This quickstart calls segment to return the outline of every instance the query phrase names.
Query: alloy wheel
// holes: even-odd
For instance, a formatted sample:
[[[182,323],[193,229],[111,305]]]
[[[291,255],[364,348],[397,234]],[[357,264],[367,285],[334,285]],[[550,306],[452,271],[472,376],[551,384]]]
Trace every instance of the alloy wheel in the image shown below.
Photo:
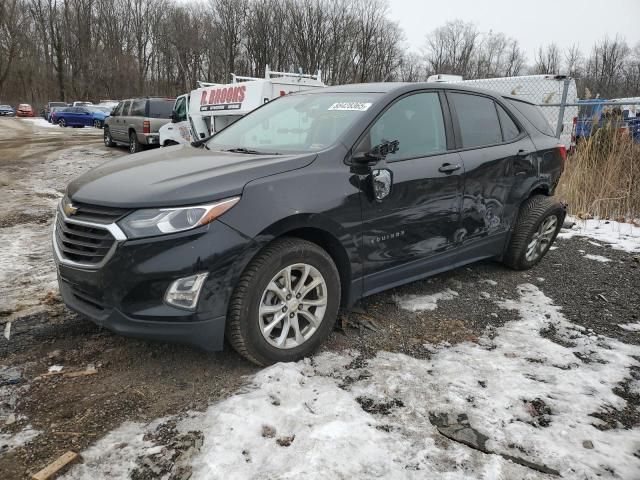
[[[531,240],[528,244],[526,250],[525,259],[529,262],[535,261],[544,254],[550,245],[558,225],[558,217],[555,215],[551,215],[542,221],[537,231],[533,235]]]
[[[298,347],[312,337],[318,329],[323,320],[327,306],[327,287],[324,277],[315,267],[304,263],[298,263],[286,267],[277,273],[268,284],[261,297],[259,308],[259,325],[262,335],[269,344],[279,349],[288,349]]]

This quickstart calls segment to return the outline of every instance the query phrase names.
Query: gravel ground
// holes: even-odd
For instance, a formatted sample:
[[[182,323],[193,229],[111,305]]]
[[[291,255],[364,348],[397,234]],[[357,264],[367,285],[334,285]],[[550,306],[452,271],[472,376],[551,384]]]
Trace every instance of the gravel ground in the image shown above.
[[[189,410],[202,410],[212,403],[230,395],[247,382],[247,375],[257,372],[257,368],[243,360],[227,346],[223,352],[212,354],[181,346],[148,342],[121,337],[99,328],[70,312],[60,303],[56,292],[43,289],[36,302],[22,312],[0,311],[0,328],[12,321],[10,341],[0,337],[0,475],[5,480],[22,478],[39,470],[67,450],[81,451],[126,420],[146,422]],[[640,263],[636,255],[595,245],[583,237],[556,241],[557,247],[535,268],[526,272],[515,272],[493,262],[485,262],[462,268],[367,298],[354,311],[342,312],[337,326],[322,351],[357,350],[365,358],[371,358],[380,350],[404,353],[417,358],[427,358],[430,354],[424,344],[455,344],[475,340],[489,329],[517,319],[517,312],[498,308],[495,301],[516,296],[516,286],[525,283],[533,283],[556,303],[569,321],[625,343],[640,344],[640,333],[622,329],[619,325],[639,322],[640,302]],[[626,409],[610,411],[599,416],[610,428],[637,428],[640,424],[640,395],[623,384],[614,392],[628,401]],[[438,294],[447,288],[458,294],[439,301],[435,310],[411,312],[398,307],[398,299],[410,295]],[[0,157],[10,167],[13,185],[41,171],[44,164],[33,161],[33,152],[21,165]],[[57,148],[62,152],[81,145],[101,150],[99,135],[94,136],[91,144],[85,133],[74,140],[67,132]],[[14,218],[0,226],[0,236],[18,225],[23,225],[26,231],[50,228],[50,220],[25,218],[27,223],[21,223]],[[3,439],[28,427],[41,434],[19,446],[2,448]],[[72,378],[59,375],[37,379],[53,365],[63,365],[66,372],[95,368],[96,374]],[[41,277],[29,277],[28,292],[38,291]],[[6,132],[0,135],[0,152],[5,141],[18,148],[14,138]],[[606,262],[585,258],[585,254],[604,256],[612,261]],[[20,129],[23,143],[29,132],[22,124],[16,123]],[[59,150],[43,146],[50,155]],[[44,199],[41,207],[51,204],[50,199]]]

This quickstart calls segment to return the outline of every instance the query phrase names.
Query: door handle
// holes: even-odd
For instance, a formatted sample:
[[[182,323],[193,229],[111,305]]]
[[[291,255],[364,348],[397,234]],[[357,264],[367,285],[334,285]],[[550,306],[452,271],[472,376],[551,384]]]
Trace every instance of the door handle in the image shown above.
[[[438,170],[439,172],[444,173],[452,173],[458,170],[462,167],[458,164],[456,164],[444,163]]]
[[[517,151],[517,156],[521,157],[525,157],[529,155],[530,153],[530,151],[522,149],[521,149]]]

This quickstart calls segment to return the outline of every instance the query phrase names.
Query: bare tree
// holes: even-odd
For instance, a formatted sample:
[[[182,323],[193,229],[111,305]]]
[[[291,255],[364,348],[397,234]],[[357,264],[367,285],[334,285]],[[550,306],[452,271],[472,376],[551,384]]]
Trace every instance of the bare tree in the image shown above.
[[[533,73],[538,74],[555,74],[559,73],[560,67],[560,52],[558,47],[554,42],[543,47],[543,46],[538,48],[535,54]]]

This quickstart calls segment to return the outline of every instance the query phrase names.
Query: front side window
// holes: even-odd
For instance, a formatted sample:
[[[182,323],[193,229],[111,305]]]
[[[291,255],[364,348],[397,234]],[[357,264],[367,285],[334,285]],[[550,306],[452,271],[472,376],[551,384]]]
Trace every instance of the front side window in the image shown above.
[[[174,110],[176,112],[177,116],[177,121],[180,122],[184,121],[187,119],[186,112],[186,97],[183,97],[179,98],[175,105]]]
[[[497,144],[502,142],[502,134],[497,112],[494,101],[489,98],[477,95],[459,93],[449,93],[449,97],[453,102],[459,124],[463,148],[471,148]]]
[[[208,141],[207,147],[214,150],[238,148],[274,153],[289,152],[307,152],[320,150],[334,144],[342,133],[368,110],[380,95],[376,93],[341,92],[337,93],[313,93],[282,96],[241,118]]]
[[[123,102],[120,102],[113,110],[111,114],[111,116],[120,116],[122,111],[123,106]]]
[[[131,104],[131,101],[125,101],[121,113],[121,115],[126,116],[129,114],[129,108]]]
[[[398,151],[387,156],[387,161],[395,161],[426,156],[446,151],[446,136],[443,115],[438,93],[434,92],[426,92],[407,96],[395,102],[379,117],[357,147],[355,152],[365,152],[386,141],[398,141],[399,145]]]

